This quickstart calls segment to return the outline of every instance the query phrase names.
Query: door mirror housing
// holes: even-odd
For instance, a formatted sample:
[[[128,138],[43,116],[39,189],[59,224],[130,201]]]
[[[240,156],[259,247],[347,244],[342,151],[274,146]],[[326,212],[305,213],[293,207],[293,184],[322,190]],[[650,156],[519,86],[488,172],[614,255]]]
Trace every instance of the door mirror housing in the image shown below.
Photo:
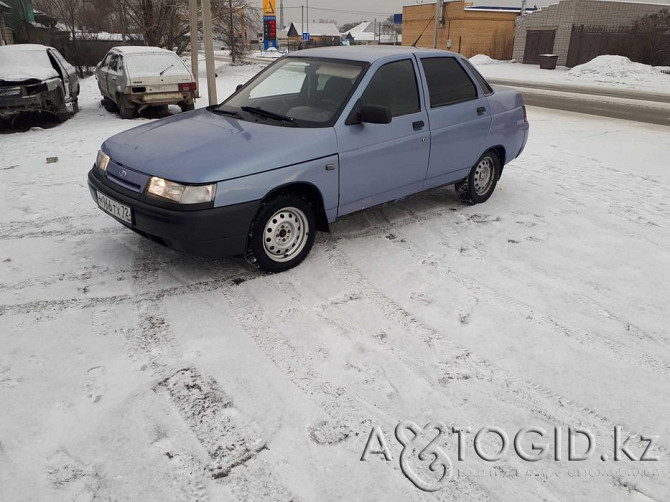
[[[354,108],[345,123],[347,125],[351,125],[364,123],[379,124],[389,124],[392,120],[392,115],[391,110],[387,107],[376,105],[365,105],[361,106],[359,101]]]

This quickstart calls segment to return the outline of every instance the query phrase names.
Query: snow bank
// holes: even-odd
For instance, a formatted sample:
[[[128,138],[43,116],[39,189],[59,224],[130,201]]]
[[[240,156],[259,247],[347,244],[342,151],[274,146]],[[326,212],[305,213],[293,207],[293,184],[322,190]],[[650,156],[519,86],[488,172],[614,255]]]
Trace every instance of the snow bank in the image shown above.
[[[476,66],[481,65],[496,64],[505,63],[508,61],[503,61],[494,59],[486,55],[478,54],[468,59],[472,64]]]
[[[633,62],[626,57],[611,55],[601,55],[586,63],[575,67],[570,70],[567,75],[569,79],[602,83],[615,83],[633,85],[639,83],[659,85],[659,86],[670,85],[670,76],[663,74],[660,70],[648,65]]]

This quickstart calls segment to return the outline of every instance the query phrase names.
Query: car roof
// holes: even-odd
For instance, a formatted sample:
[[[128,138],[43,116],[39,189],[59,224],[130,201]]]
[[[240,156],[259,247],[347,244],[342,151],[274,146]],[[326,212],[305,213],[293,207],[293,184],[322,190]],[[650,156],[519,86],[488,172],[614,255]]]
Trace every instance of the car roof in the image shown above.
[[[42,51],[53,48],[51,47],[38,44],[14,44],[12,45],[5,45],[0,47],[4,51]]]
[[[371,63],[379,59],[391,56],[405,54],[414,54],[444,56],[446,55],[457,56],[457,53],[436,49],[431,49],[419,48],[408,46],[395,46],[369,45],[367,46],[336,46],[302,50],[288,54],[286,57],[314,57],[362,61]]]
[[[165,53],[176,54],[169,50],[163,48],[148,46],[118,46],[113,48],[110,50],[116,51],[123,54],[142,54],[161,53]]]

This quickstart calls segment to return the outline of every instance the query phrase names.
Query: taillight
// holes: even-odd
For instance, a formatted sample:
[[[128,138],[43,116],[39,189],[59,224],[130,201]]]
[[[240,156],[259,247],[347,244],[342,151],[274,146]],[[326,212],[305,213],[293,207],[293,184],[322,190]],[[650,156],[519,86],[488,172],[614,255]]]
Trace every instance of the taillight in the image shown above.
[[[182,92],[186,92],[195,91],[197,86],[195,82],[191,82],[189,83],[180,83],[179,86],[179,91]]]

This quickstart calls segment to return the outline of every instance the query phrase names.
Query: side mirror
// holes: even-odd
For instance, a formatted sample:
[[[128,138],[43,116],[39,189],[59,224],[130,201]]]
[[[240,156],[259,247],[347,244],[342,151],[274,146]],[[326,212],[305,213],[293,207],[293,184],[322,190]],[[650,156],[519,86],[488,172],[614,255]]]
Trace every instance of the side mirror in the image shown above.
[[[345,122],[345,125],[352,125],[365,123],[384,124],[389,124],[392,120],[392,115],[390,109],[386,107],[375,105],[367,105],[361,106],[360,99],[355,105],[350,114]]]
[[[235,92],[237,92],[244,87],[244,84],[238,84],[236,88]]]
[[[385,124],[391,123],[392,119],[391,110],[387,107],[375,105],[366,105],[361,108],[359,118],[362,123]]]

